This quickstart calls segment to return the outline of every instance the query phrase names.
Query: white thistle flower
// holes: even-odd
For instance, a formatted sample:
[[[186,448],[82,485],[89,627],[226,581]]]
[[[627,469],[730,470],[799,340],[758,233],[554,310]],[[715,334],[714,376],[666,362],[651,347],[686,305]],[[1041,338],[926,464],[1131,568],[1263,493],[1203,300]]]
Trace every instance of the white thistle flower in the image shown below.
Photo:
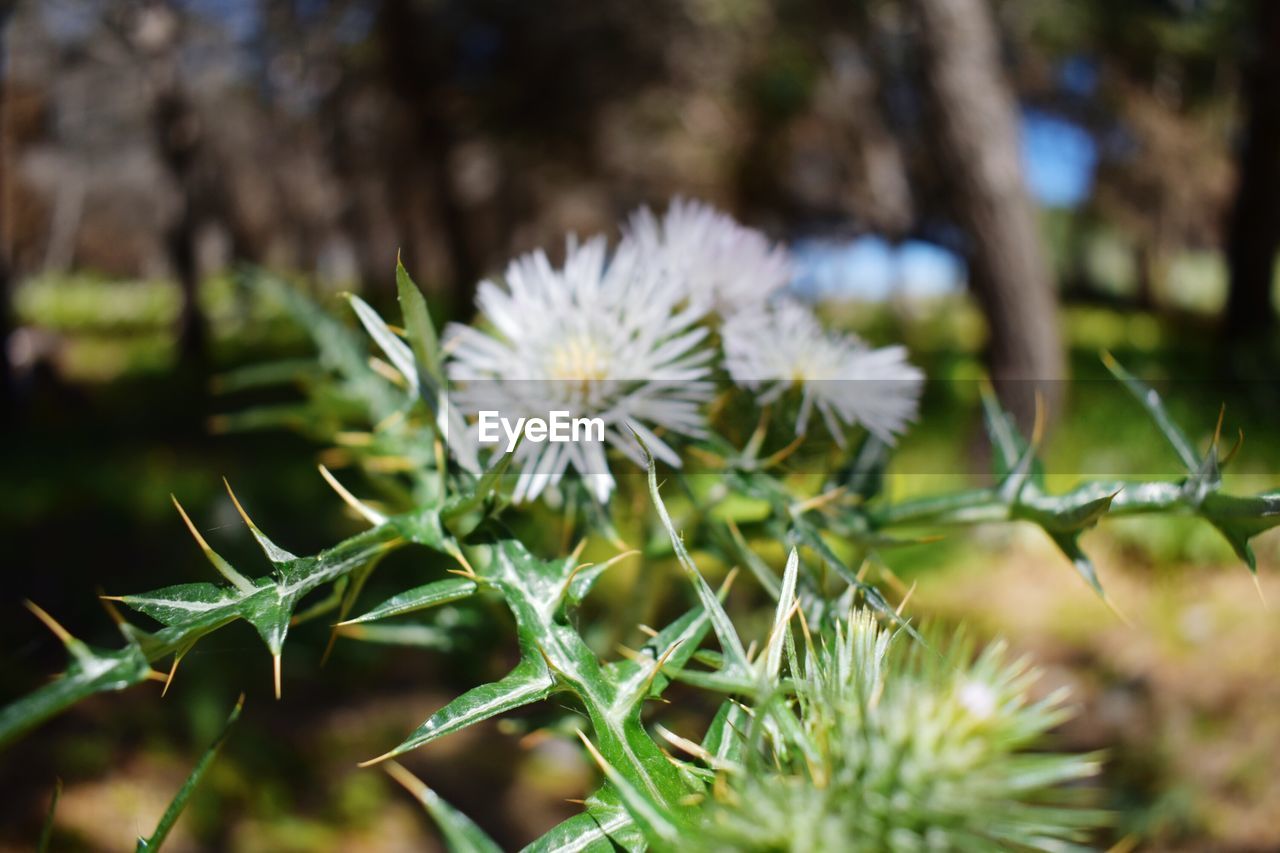
[[[522,416],[547,418],[549,411],[568,411],[570,418],[601,418],[606,441],[520,443],[513,461],[521,472],[513,498],[518,502],[534,499],[572,468],[581,474],[598,501],[606,501],[614,486],[602,444],[613,445],[642,465],[644,456],[629,432],[633,429],[657,457],[679,468],[680,458],[653,430],[696,436],[705,431],[702,405],[711,394],[709,377],[712,352],[702,345],[707,333],[699,308],[685,304],[683,287],[630,245],[624,245],[607,261],[605,239],[595,238],[581,245],[570,239],[563,269],[555,269],[541,250],[512,261],[505,272],[505,288],[487,280],[478,287],[477,305],[493,331],[453,324],[446,330],[445,349],[452,354],[447,375],[459,385],[454,397],[472,417],[482,410],[494,410],[510,420]]]
[[[791,282],[793,271],[789,252],[780,245],[772,245],[763,233],[740,224],[731,217],[704,203],[675,198],[661,220],[646,206],[634,212],[624,233],[624,244],[631,243],[677,277],[687,282],[689,300],[693,304],[726,317],[742,309],[763,305],[768,298]]]
[[[924,373],[906,361],[906,349],[900,346],[872,349],[854,335],[825,330],[809,307],[789,300],[736,314],[727,320],[722,329],[726,369],[736,384],[760,393],[761,405],[773,402],[792,386],[802,388],[802,402],[796,426],[797,434],[805,434],[812,410],[817,407],[836,441],[843,446],[844,425],[860,424],[883,441],[891,442],[916,415]]]

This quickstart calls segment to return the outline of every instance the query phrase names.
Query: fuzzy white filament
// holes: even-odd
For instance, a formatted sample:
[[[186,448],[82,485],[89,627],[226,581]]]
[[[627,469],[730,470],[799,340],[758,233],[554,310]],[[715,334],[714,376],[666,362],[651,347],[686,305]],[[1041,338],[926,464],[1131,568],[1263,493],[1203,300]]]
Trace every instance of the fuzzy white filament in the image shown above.
[[[916,415],[924,373],[906,361],[906,349],[899,346],[871,349],[855,336],[826,330],[809,308],[794,301],[780,301],[758,309],[743,311],[727,319],[722,330],[726,369],[737,385],[759,392],[762,405],[775,401],[790,387],[799,387],[803,395],[795,431],[804,435],[812,410],[817,407],[836,441],[842,445],[844,426],[860,424],[883,441],[891,442]]]
[[[686,282],[691,303],[726,316],[746,308],[759,306],[790,282],[793,272],[789,253],[781,245],[772,245],[762,232],[742,226],[731,217],[704,203],[675,198],[661,220],[647,207],[633,213],[624,234],[624,245],[632,244],[641,252]]]
[[[570,467],[582,475],[597,500],[606,501],[614,486],[605,454],[607,443],[641,463],[643,455],[630,433],[633,429],[658,457],[678,468],[681,459],[653,430],[696,436],[704,431],[702,405],[712,392],[708,378],[712,353],[702,345],[708,329],[698,323],[703,310],[686,302],[682,285],[633,246],[625,243],[609,260],[603,237],[579,245],[570,239],[563,268],[556,269],[541,250],[514,260],[506,269],[504,287],[487,280],[478,288],[477,305],[490,330],[454,324],[447,329],[445,348],[452,353],[447,375],[457,386],[455,400],[470,414],[492,409],[508,417],[546,417],[551,410],[605,421],[605,442],[522,443],[515,452],[520,475],[513,498],[518,502],[532,500],[559,481]]]

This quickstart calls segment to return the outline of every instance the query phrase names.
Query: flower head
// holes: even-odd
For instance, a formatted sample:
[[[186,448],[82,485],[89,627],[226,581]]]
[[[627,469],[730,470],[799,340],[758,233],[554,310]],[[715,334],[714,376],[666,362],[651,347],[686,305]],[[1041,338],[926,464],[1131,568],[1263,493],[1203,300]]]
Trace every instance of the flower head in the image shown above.
[[[606,445],[615,446],[640,463],[642,452],[629,433],[635,431],[656,456],[677,467],[681,459],[653,430],[689,435],[701,434],[704,422],[701,406],[709,396],[710,351],[702,345],[708,331],[698,323],[702,310],[685,302],[680,284],[631,245],[621,246],[610,260],[603,237],[580,244],[570,239],[563,268],[556,269],[541,250],[518,258],[506,268],[505,287],[487,280],[478,287],[477,304],[491,331],[454,324],[447,330],[445,347],[452,355],[447,374],[459,387],[454,397],[468,414],[494,409],[504,417],[545,417],[555,410],[574,418],[600,418],[604,424],[604,441],[523,442],[515,452],[520,474],[514,500],[531,500],[559,481],[570,467],[582,475],[599,501],[607,500],[614,484],[605,456]]]
[[[641,208],[633,214],[624,235],[624,245],[632,244],[687,284],[690,302],[726,317],[742,309],[763,304],[770,296],[788,284],[792,277],[791,259],[785,248],[771,244],[761,232],[743,226],[727,215],[704,203],[675,198],[661,220],[649,208]]]
[[[761,403],[773,402],[792,386],[802,388],[802,400],[796,428],[798,434],[805,434],[811,411],[817,407],[836,441],[843,444],[843,427],[859,423],[883,441],[891,442],[915,416],[923,378],[922,372],[906,360],[906,349],[899,346],[871,349],[854,335],[825,330],[810,309],[790,299],[730,316],[722,330],[726,369],[737,385],[761,392]]]

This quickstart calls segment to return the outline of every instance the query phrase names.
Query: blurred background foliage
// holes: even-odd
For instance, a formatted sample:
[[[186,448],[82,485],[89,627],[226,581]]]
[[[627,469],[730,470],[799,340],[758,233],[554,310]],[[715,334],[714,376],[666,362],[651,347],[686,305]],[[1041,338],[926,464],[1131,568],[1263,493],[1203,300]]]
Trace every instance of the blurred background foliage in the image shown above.
[[[260,524],[290,550],[309,553],[358,529],[314,472],[319,447],[290,432],[222,433],[219,417],[273,397],[218,387],[217,376],[234,367],[312,353],[305,337],[267,297],[235,283],[243,264],[276,271],[337,312],[343,289],[389,304],[397,249],[430,296],[436,321],[470,318],[473,286],[520,250],[557,246],[564,232],[613,231],[633,206],[679,193],[715,202],[794,248],[798,290],[837,323],[879,343],[903,340],[930,377],[919,426],[904,438],[889,487],[899,497],[963,487],[985,477],[976,381],[988,372],[1061,380],[1045,460],[1051,489],[1091,476],[1176,475],[1174,462],[1096,358],[1103,349],[1161,387],[1175,416],[1204,446],[1225,401],[1228,432],[1247,434],[1227,486],[1242,494],[1276,486],[1280,464],[1276,263],[1280,204],[1280,5],[1262,0],[843,0],[684,0],[516,3],[493,0],[12,0],[0,3],[5,53],[0,88],[0,485],[0,551],[7,581],[0,622],[0,690],[7,701],[61,667],[60,647],[20,606],[31,597],[86,640],[107,642],[113,630],[93,596],[203,578],[205,568],[168,502],[174,492],[232,562],[253,552],[219,481],[225,474]],[[1109,521],[1088,537],[1105,585],[1135,626],[1119,624],[1036,532],[1006,527],[885,552],[880,581],[918,587],[911,610],[1005,636],[1075,690],[1083,713],[1059,735],[1068,748],[1111,750],[1103,784],[1119,828],[1160,849],[1265,849],[1280,846],[1280,719],[1274,669],[1280,634],[1224,542],[1193,519]],[[171,840],[172,849],[432,849],[434,833],[381,774],[354,769],[439,704],[513,658],[482,626],[494,613],[446,608],[450,640],[424,629],[419,649],[341,642],[322,672],[326,626],[303,625],[292,635],[284,702],[270,700],[270,664],[244,626],[229,628],[192,653],[163,703],[149,687],[93,699],[9,750],[0,766],[0,848],[28,848],[57,774],[67,782],[56,827],[60,849],[121,849],[156,818],[242,688],[249,692],[245,716]],[[411,756],[408,766],[507,845],[522,843],[571,812],[595,773],[571,745],[523,737],[521,720],[458,735]],[[1010,136],[965,141],[938,76],[950,60],[980,70],[987,54],[1013,120]],[[635,568],[621,568],[592,605],[643,619],[660,595],[635,600]],[[414,584],[423,566],[394,558],[374,578],[370,601]],[[1258,541],[1262,586],[1278,601],[1276,534]],[[983,201],[1038,228],[986,228]],[[999,156],[1010,193],[984,185],[985,155]],[[991,307],[1003,298],[1029,312],[1009,320]],[[942,25],[956,12],[985,29]]]

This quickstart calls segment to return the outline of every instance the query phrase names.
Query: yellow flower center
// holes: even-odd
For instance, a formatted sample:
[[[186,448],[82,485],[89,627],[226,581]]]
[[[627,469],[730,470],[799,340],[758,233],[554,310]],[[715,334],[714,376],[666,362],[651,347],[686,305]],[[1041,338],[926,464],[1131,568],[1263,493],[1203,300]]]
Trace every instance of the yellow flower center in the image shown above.
[[[593,381],[607,379],[610,374],[610,362],[607,351],[594,339],[587,335],[576,335],[564,339],[553,349],[549,361],[550,375],[552,379],[581,382],[584,386]]]

